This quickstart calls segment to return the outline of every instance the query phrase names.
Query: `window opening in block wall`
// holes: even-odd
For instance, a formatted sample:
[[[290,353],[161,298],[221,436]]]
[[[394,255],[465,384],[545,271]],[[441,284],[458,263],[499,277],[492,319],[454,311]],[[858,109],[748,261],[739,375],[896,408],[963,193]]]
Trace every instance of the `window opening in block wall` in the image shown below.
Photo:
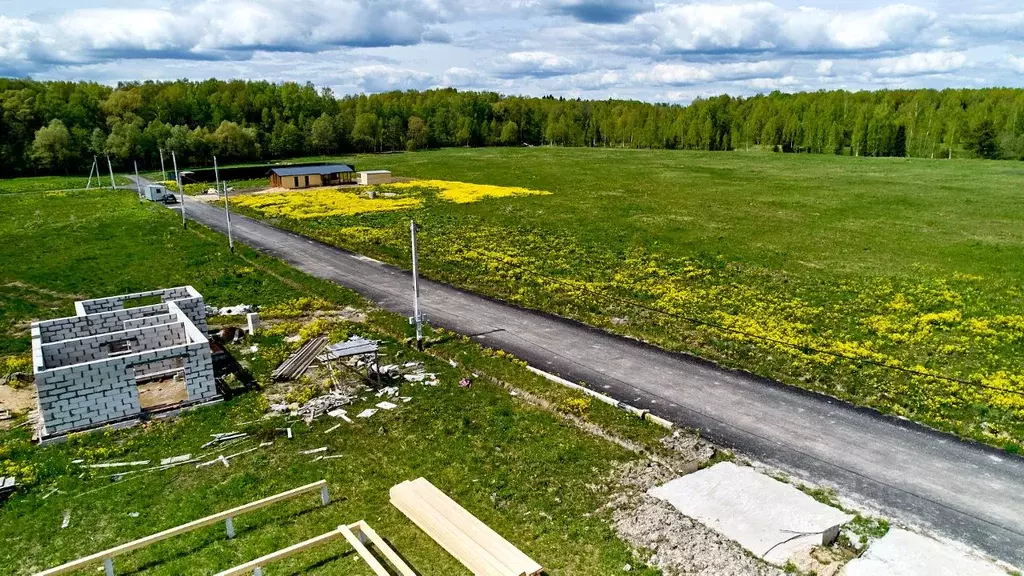
[[[108,343],[108,352],[110,356],[118,356],[132,353],[132,342],[136,339],[125,339]]]
[[[154,305],[163,302],[162,298],[159,294],[157,295],[144,296],[130,299],[123,300],[123,308],[127,309]]]

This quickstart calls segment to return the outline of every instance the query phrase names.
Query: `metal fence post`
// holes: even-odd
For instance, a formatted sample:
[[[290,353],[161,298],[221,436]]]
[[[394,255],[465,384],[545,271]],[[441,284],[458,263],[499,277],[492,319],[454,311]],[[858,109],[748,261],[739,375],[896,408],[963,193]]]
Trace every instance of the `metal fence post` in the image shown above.
[[[235,533],[233,525],[233,518],[229,517],[226,520],[226,529],[228,539],[235,537]]]
[[[322,505],[326,506],[330,501],[327,485],[321,488],[321,499]]]
[[[112,558],[109,557],[104,560],[104,567],[106,576],[114,576],[114,572],[113,567]]]

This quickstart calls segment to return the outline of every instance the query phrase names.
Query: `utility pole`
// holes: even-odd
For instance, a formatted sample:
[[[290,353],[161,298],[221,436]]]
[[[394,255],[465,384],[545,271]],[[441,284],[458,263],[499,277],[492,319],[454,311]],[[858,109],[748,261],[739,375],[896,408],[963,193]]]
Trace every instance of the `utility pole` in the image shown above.
[[[164,157],[162,148],[159,149],[160,155],[161,168],[162,176],[162,180],[165,181],[167,180],[166,169],[165,171],[164,161]]]
[[[116,190],[116,186],[112,169],[112,166],[108,156],[106,156],[111,183],[111,187]]]
[[[99,179],[97,163],[97,159],[94,155],[94,162],[91,166],[86,188],[87,190],[91,188],[92,177],[95,170],[97,173],[97,179]]]
[[[174,151],[172,151],[172,158],[175,175],[175,180],[179,190],[181,209],[183,228],[187,230],[187,223],[185,213],[185,207],[184,192],[176,162],[176,156]]]
[[[232,253],[234,252],[229,208],[228,193],[228,188],[226,180],[223,186],[224,203],[228,237],[229,241],[229,248]],[[216,184],[218,190],[221,189],[221,184],[219,178],[219,171],[216,156],[213,157],[214,163]]]
[[[135,181],[140,204],[143,202],[143,196],[141,188],[141,185],[139,177],[137,165],[137,161],[133,161],[135,176]]]
[[[414,316],[409,318],[410,324],[415,324],[416,330],[416,344],[419,351],[423,350],[422,324],[425,318],[420,314],[419,299],[418,274],[418,260],[417,251],[416,234],[419,228],[414,219],[410,222],[412,258],[412,267],[414,302]]]

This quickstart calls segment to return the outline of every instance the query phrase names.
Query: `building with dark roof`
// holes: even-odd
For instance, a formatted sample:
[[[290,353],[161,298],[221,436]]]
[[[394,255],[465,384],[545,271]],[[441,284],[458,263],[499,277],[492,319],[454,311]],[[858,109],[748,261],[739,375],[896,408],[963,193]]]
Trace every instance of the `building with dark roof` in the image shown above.
[[[269,172],[270,186],[292,189],[348,184],[354,183],[354,167],[346,164],[330,164],[313,166],[272,168]]]

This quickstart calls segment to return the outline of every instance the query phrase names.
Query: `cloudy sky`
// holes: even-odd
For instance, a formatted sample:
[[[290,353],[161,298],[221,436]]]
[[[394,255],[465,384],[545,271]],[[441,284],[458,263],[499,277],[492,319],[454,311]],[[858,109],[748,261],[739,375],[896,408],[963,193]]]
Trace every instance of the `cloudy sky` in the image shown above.
[[[517,94],[687,102],[698,96],[843,88],[1024,86],[1024,3],[1018,0],[920,0],[910,3],[863,0],[803,1],[549,0],[0,0],[0,75],[53,79],[88,79],[111,84],[127,79],[238,78],[309,82],[332,88],[338,94],[445,86]]]

